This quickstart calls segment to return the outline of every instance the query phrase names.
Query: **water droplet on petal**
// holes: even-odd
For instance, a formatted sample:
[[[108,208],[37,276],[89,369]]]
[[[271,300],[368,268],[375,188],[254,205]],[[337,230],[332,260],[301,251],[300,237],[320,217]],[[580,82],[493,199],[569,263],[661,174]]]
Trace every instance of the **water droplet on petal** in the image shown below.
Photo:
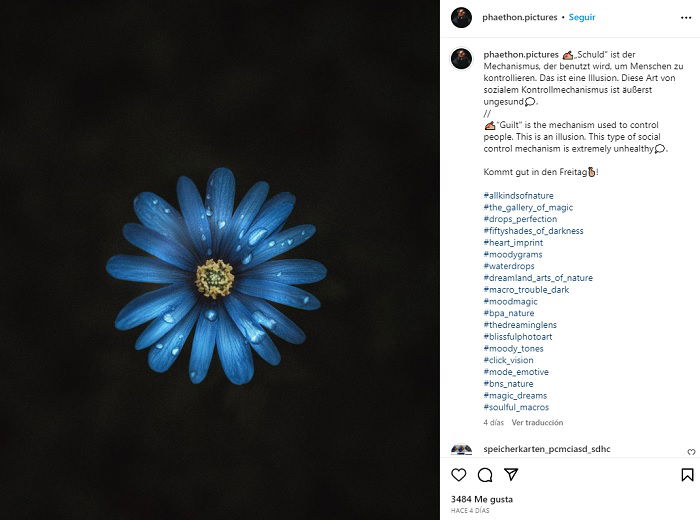
[[[253,246],[257,243],[268,233],[267,229],[264,228],[260,228],[255,230],[249,235],[248,242],[250,246]]]
[[[153,205],[157,205],[158,204],[158,200],[157,199],[153,199],[152,201]]]
[[[163,344],[161,343],[159,343],[155,345],[156,350],[157,349],[161,349],[163,348]]]
[[[310,299],[309,296],[305,296],[303,299],[303,303],[306,304],[308,303]]]
[[[260,311],[256,311],[251,315],[258,323],[263,325],[270,330],[277,322],[273,319],[268,317]]]
[[[215,309],[210,309],[206,311],[204,315],[207,320],[211,322],[212,322],[216,321],[218,317],[218,313]]]
[[[167,214],[171,213],[171,210],[169,208],[165,208],[164,211]]]
[[[272,247],[277,243],[273,240],[272,240],[268,243],[268,247]]]
[[[208,193],[207,192],[206,197],[207,200],[211,199],[211,195]]]
[[[295,241],[292,239],[287,239],[287,244],[290,245]]]
[[[200,238],[201,238],[202,241],[205,241],[206,239],[206,238],[205,234],[202,233]]]
[[[207,251],[207,255],[210,255],[208,256],[212,255],[213,252],[211,248],[208,248]]]
[[[306,231],[304,230],[303,231],[302,229],[301,234],[303,237],[306,233]]]
[[[235,252],[240,252],[242,248],[241,244],[238,244],[235,249],[237,251]]]
[[[174,320],[175,322],[173,315],[169,312],[167,312],[163,314],[162,319],[167,323],[174,323]]]
[[[190,376],[193,380],[195,378],[197,374],[196,371],[192,371],[190,372]]]
[[[172,349],[171,353],[173,356],[178,354],[176,353],[178,353],[180,349],[176,347]]]
[[[238,235],[239,240],[240,238],[241,240],[245,233],[245,231],[244,230],[241,230]]]
[[[223,220],[219,220],[217,224],[219,229],[221,229],[225,227],[226,223],[227,222]]]
[[[277,273],[276,274],[277,277],[281,277],[282,276],[282,272],[281,271]]]
[[[251,330],[248,331],[248,335],[247,336],[250,342],[255,343],[259,343],[263,338],[266,334],[265,333],[262,329],[256,328],[252,328],[251,326]]]
[[[211,209],[212,208],[207,207],[206,212],[205,212],[207,217],[211,217],[213,213]]]
[[[252,254],[248,254],[242,261],[243,264],[245,265],[249,263],[252,259]]]

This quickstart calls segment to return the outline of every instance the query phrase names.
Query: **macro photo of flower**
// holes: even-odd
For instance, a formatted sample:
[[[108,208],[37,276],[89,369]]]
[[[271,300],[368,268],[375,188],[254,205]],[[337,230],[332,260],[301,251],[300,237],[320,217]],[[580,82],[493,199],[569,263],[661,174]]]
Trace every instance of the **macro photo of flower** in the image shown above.
[[[437,449],[421,449],[438,444],[440,343],[440,64],[448,54],[436,37],[444,23],[465,35],[475,28],[456,29],[448,17],[457,5],[313,2],[272,4],[259,2],[95,2],[3,3],[2,169],[6,229],[2,328],[3,408],[1,428],[3,518],[146,519],[150,520],[428,518],[435,516]],[[460,219],[471,195],[465,190],[449,208]],[[479,80],[478,74],[461,71],[459,81]],[[450,280],[452,289],[474,280]],[[478,442],[466,434],[450,441]],[[451,238],[470,248],[463,234]]]
[[[234,207],[235,179],[231,171],[225,168],[216,168],[208,179],[204,201],[191,178],[181,177],[176,184],[180,211],[154,193],[141,193],[134,200],[134,209],[140,224],[128,223],[123,228],[124,237],[132,244],[152,256],[116,255],[109,259],[105,268],[112,277],[122,280],[165,285],[135,298],[120,311],[115,322],[116,329],[127,330],[149,322],[136,341],[136,350],[149,349],[148,364],[156,372],[166,372],[181,354],[189,337],[193,336],[189,361],[189,375],[192,383],[199,383],[206,377],[215,349],[225,374],[232,383],[240,385],[250,381],[254,374],[253,351],[269,364],[278,365],[281,356],[269,333],[291,344],[300,344],[307,338],[302,330],[273,305],[274,303],[305,310],[314,310],[320,308],[320,301],[310,293],[295,286],[320,281],[326,276],[326,268],[318,261],[303,259],[274,259],[307,241],[316,231],[312,224],[283,229],[295,203],[295,197],[289,193],[280,193],[267,200],[269,185],[259,181],[247,192],[238,205]]]

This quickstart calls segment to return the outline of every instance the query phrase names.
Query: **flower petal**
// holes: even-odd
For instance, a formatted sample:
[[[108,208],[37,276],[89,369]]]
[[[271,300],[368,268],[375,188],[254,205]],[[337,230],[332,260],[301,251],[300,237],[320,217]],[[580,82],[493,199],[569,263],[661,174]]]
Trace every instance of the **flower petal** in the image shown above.
[[[183,218],[177,210],[162,198],[155,194],[150,192],[142,192],[133,201],[134,210],[138,218],[144,226],[165,236],[178,241],[185,247],[189,247],[190,242]]]
[[[320,308],[320,303],[318,299],[310,293],[294,286],[266,280],[246,279],[237,278],[234,283],[234,289],[239,292],[247,295],[261,298],[292,307],[307,310],[314,310]]]
[[[272,258],[282,254],[290,250],[304,242],[314,234],[316,230],[315,226],[311,225],[301,225],[273,234],[253,250],[249,257],[245,257],[242,264],[238,268],[238,272],[244,272]]]
[[[306,338],[305,333],[291,320],[285,315],[265,300],[259,298],[238,294],[237,296],[246,306],[252,313],[254,319],[281,339],[293,344],[300,344],[304,342]]]
[[[275,366],[279,364],[281,360],[281,355],[271,338],[267,334],[257,343],[251,343],[252,348],[259,354],[261,358],[271,365]]]
[[[139,224],[129,223],[123,227],[123,234],[126,239],[135,246],[157,257],[166,262],[186,270],[193,270],[196,264],[196,260],[190,251],[177,242],[162,235]]]
[[[119,313],[115,321],[116,328],[122,330],[127,330],[142,324],[165,312],[169,306],[175,305],[192,290],[189,284],[176,283],[144,294],[136,298],[127,304]]]
[[[192,180],[182,175],[178,180],[177,187],[177,195],[180,206],[190,237],[195,248],[201,258],[209,258],[212,254],[212,241],[208,218],[198,190]]]
[[[135,348],[140,350],[154,344],[177,325],[187,314],[195,304],[197,299],[195,295],[194,291],[188,291],[176,304],[168,306],[167,311],[160,316],[154,319],[142,332],[136,341]]]
[[[212,173],[209,178],[207,185],[207,191],[205,203],[207,207],[207,214],[211,213],[210,217],[213,240],[216,248],[220,242],[225,227],[230,221],[234,207],[235,179],[231,171],[226,168],[217,168]]]
[[[243,240],[244,246],[252,248],[269,236],[283,224],[292,212],[295,202],[295,197],[290,193],[285,192],[276,195],[266,202],[261,208],[256,218],[250,226],[246,235]]]
[[[220,313],[218,320],[219,324],[217,332],[217,349],[220,361],[225,374],[231,382],[238,385],[246,383],[251,380],[254,370],[252,356],[249,345],[239,331],[234,325],[227,313]]]
[[[170,368],[182,350],[185,343],[199,314],[199,306],[196,306],[167,334],[149,351],[148,358],[149,367],[156,372],[165,372]]]
[[[292,285],[297,284],[303,284],[316,282],[325,278],[327,271],[325,267],[319,262],[313,260],[301,259],[287,259],[283,260],[273,260],[265,262],[253,268],[238,275],[239,280],[250,278],[273,281]]]
[[[190,358],[189,367],[189,373],[192,383],[197,384],[201,382],[206,376],[210,365],[214,350],[218,326],[218,312],[215,307],[206,307],[201,309],[194,336]],[[206,313],[212,311],[216,313],[214,320],[208,319]]]
[[[107,272],[116,279],[131,281],[151,283],[166,283],[183,282],[192,278],[192,274],[182,270],[160,260],[154,258],[131,255],[115,255],[109,259],[106,265]]]
[[[225,298],[223,302],[227,312],[232,319],[243,336],[252,343],[260,341],[265,332],[263,329],[253,317],[251,313],[235,295],[230,295]]]
[[[222,254],[228,257],[233,253],[236,246],[243,237],[251,224],[258,214],[263,204],[269,190],[269,185],[262,181],[257,183],[248,191],[239,204],[231,218],[230,225],[225,226],[227,230],[222,240],[220,248]]]

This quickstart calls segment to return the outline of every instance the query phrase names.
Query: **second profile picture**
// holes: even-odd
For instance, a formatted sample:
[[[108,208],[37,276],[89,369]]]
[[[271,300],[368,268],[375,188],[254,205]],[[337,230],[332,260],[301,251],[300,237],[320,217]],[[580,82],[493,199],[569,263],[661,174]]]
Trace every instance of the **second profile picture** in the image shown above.
[[[472,55],[468,49],[462,48],[457,48],[452,52],[451,57],[451,62],[454,67],[461,70],[467,69],[471,65],[472,61]]]

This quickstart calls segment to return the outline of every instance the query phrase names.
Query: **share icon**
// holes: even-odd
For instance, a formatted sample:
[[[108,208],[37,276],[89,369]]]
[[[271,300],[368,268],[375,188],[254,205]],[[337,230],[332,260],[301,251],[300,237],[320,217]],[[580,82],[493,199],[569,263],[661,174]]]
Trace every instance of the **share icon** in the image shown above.
[[[504,471],[508,474],[510,482],[511,480],[512,482],[514,478],[519,469],[520,468],[504,468]]]

